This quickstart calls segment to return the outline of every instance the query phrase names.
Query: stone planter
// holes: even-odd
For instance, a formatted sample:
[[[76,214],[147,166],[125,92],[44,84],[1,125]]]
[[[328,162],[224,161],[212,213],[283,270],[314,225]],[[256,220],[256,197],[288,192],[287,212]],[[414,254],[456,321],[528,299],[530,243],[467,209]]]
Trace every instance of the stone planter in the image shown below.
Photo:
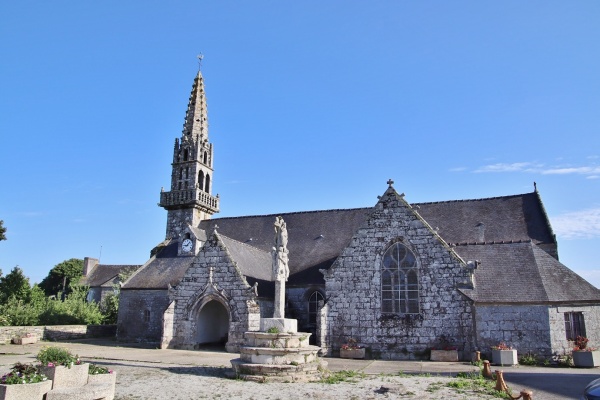
[[[34,336],[30,337],[14,338],[13,337],[12,342],[13,344],[22,345],[28,344],[32,344],[37,343],[38,339],[37,337],[32,337]]]
[[[517,350],[509,350],[498,350],[492,349],[492,362],[494,365],[507,366],[518,365]]]
[[[600,351],[572,351],[573,362],[575,367],[590,368],[596,367],[600,366]]]
[[[358,349],[340,349],[340,358],[353,359],[364,359],[365,357],[365,348],[360,348]]]
[[[48,380],[40,383],[22,384],[14,384],[8,385],[0,384],[0,400],[42,400],[46,394],[52,389],[52,381]]]
[[[430,359],[431,361],[450,362],[458,362],[459,359],[457,350],[431,350]]]
[[[105,374],[92,374],[88,375],[88,385],[102,385],[107,387],[107,392],[104,398],[106,400],[110,400],[114,399],[115,388],[116,384],[116,376],[117,374],[115,370],[111,373]]]
[[[52,380],[52,389],[67,387],[80,387],[85,385],[88,381],[89,363],[83,363],[79,365],[73,365],[69,368],[64,366],[54,366],[56,367],[41,366],[40,371]]]

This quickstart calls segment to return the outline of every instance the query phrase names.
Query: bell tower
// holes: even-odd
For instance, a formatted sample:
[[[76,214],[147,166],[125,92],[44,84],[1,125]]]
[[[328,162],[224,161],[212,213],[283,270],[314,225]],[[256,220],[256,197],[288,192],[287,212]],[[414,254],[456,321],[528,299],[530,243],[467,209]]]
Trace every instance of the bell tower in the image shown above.
[[[219,212],[219,196],[211,196],[213,173],[213,145],[209,142],[208,133],[207,107],[202,73],[198,71],[192,89],[186,114],[181,139],[175,139],[172,167],[171,184],[170,191],[161,191],[159,205],[167,210],[167,217],[166,238],[178,238],[185,229],[189,226],[197,228],[202,220],[208,219],[215,213]]]

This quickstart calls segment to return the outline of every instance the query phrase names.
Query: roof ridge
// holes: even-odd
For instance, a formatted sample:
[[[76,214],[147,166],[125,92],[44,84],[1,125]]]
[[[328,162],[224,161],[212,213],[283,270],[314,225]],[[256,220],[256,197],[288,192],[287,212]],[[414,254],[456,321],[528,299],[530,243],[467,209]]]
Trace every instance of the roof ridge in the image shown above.
[[[471,242],[467,242],[449,243],[450,246],[454,246],[455,247],[459,246],[478,245],[485,245],[508,244],[531,243],[532,243],[532,239],[519,239],[515,240],[509,240],[495,241]]]
[[[519,197],[535,193],[536,192],[531,192],[525,193],[510,195],[502,196],[497,196],[481,198],[471,199],[450,200],[429,202],[411,203],[415,205],[433,204],[450,203],[465,202],[469,202],[482,201],[498,199],[503,199]]]
[[[319,213],[335,211],[341,211],[364,210],[368,210],[374,207],[358,207],[356,208],[351,208],[345,209],[341,208],[335,209],[315,210],[309,211],[302,211],[279,213],[249,215],[229,217],[212,218],[206,221],[208,222],[221,220],[228,219],[255,218],[259,218],[271,216],[282,216],[294,214],[300,214]]]

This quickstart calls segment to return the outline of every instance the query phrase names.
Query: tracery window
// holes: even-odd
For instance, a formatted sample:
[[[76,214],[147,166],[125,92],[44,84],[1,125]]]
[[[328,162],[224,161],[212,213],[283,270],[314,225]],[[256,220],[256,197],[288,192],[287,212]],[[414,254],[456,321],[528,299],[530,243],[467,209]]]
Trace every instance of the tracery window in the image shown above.
[[[410,314],[415,314],[419,313],[418,269],[415,255],[406,246],[401,243],[395,243],[386,250],[381,267],[381,284],[382,298],[381,309],[383,313]]]

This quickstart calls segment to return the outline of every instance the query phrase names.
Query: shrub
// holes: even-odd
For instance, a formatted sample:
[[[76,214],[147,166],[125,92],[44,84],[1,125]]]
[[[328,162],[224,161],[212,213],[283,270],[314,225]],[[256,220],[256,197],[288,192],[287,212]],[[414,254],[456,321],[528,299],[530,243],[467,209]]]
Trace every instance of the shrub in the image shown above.
[[[60,365],[69,367],[74,364],[79,364],[81,363],[78,356],[71,353],[68,349],[60,347],[54,346],[46,346],[41,349],[37,355],[36,358],[42,365],[50,367]]]

